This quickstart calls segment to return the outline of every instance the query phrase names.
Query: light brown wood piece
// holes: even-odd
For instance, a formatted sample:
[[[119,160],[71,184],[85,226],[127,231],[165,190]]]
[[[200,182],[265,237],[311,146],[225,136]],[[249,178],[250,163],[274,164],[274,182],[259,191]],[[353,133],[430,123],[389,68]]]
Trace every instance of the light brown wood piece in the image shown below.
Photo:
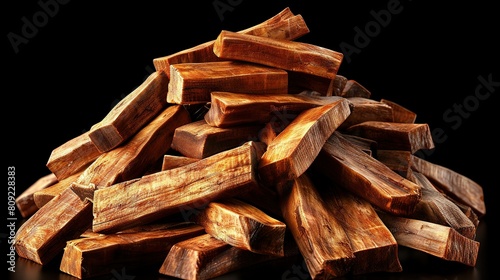
[[[234,198],[210,202],[196,218],[196,222],[205,228],[206,233],[235,247],[260,254],[267,254],[279,256],[284,256],[285,252],[285,240],[286,224],[267,214],[258,208],[250,204]]]
[[[453,228],[459,233],[470,239],[475,239],[476,235],[476,227],[466,214],[452,201],[446,198],[441,192],[436,189],[427,177],[418,172],[414,172],[415,182],[422,188],[422,199],[417,205],[415,211],[407,217],[439,224]]]
[[[262,65],[254,64],[238,61],[221,61],[219,62],[189,63],[174,64],[170,66],[170,81],[168,88],[167,100],[169,103],[182,104],[193,104],[210,102],[211,97],[210,93],[214,91],[223,91],[239,93],[262,94],[288,94],[288,76],[287,72],[283,70]]]
[[[375,272],[399,272],[403,270],[399,260],[398,253],[398,245],[392,234],[379,217],[372,205],[367,201],[341,187],[322,181],[320,188],[320,194],[325,203],[329,208],[333,216],[337,219],[344,229],[349,239],[355,258],[353,262],[351,270],[354,275],[365,274]],[[316,182],[319,180],[312,180]]]
[[[412,156],[412,169],[421,173],[431,180],[434,186],[455,200],[471,207],[476,213],[479,218],[480,218],[486,214],[486,204],[485,206],[483,187],[471,179],[449,168],[443,166],[415,156]]]
[[[261,23],[238,32],[242,33],[278,39],[291,40],[295,40],[310,32],[302,16],[293,14],[289,7],[287,7],[274,16]],[[153,65],[157,71],[165,71],[169,75],[170,65],[181,63],[194,63],[220,61],[222,60],[215,55],[213,51],[213,45],[216,40],[212,40],[185,50],[183,50],[167,56],[160,57],[153,59]]]
[[[18,196],[17,196],[15,200],[16,206],[20,213],[23,218],[28,218],[39,209],[34,200],[34,193],[41,190],[45,189],[57,183],[59,181],[53,172],[48,174],[41,177],[32,184]]]
[[[353,106],[350,116],[345,120],[339,128],[340,130],[344,130],[356,124],[362,123],[366,121],[376,121],[393,122],[393,112],[392,107],[384,103],[367,98],[361,97],[350,97],[346,99],[348,99]]]
[[[244,125],[225,128],[211,126],[204,120],[200,120],[198,121],[192,122],[179,127],[175,131],[171,146],[172,149],[187,157],[201,159],[232,148],[239,146],[243,143],[257,138],[262,125]]]
[[[399,150],[404,150],[409,151],[413,154],[420,150],[429,150],[435,148],[434,144],[429,126],[425,123],[399,123],[383,121],[367,121],[351,126],[344,131],[347,133],[352,134],[377,141],[378,149]]]
[[[37,191],[33,194],[34,203],[40,208],[53,198],[64,191],[65,189],[70,187],[71,183],[75,182],[84,170],[77,172],[62,180],[44,189]]]
[[[204,234],[177,243],[173,245],[159,270],[160,274],[174,277],[177,279],[193,279],[202,280],[211,279],[249,266],[268,261],[274,260],[281,257],[271,255],[259,254],[232,246],[225,242],[217,239],[208,234]]]
[[[99,151],[104,152],[110,151],[129,139],[163,110],[167,104],[166,99],[169,80],[165,73],[161,72],[152,72],[145,81],[114,106],[100,122],[91,127],[88,135],[93,143]]]
[[[102,152],[94,145],[89,136],[90,130],[71,139],[53,150],[52,151],[46,165],[48,169],[54,173],[59,181],[61,181],[75,173],[84,169],[98,157],[99,157]]]
[[[287,126],[268,146],[259,164],[259,174],[265,185],[274,186],[297,178],[307,170],[321,150],[322,147],[328,138],[350,114],[350,107],[347,99],[341,99],[333,103],[310,109],[304,111]]]
[[[351,97],[355,97],[370,98],[371,96],[371,92],[365,87],[355,80],[349,79],[345,82],[345,84],[340,95],[341,96],[346,98]]]
[[[414,112],[405,107],[400,104],[390,100],[385,99],[381,99],[380,102],[387,104],[392,107],[393,111],[393,121],[395,122],[408,123],[415,123],[417,116],[418,115]]]
[[[259,95],[242,93],[224,92],[215,91],[211,93],[211,100],[210,107],[204,118],[208,125],[219,127],[230,127],[247,124],[265,124],[269,122],[289,122],[293,119],[300,113],[308,109],[323,105],[330,104],[342,99],[341,97],[316,97],[298,94],[271,94]]]
[[[364,152],[344,138],[340,132],[335,131],[326,142],[313,164],[313,170],[322,174],[329,178],[336,184],[354,193],[370,202],[371,204],[391,213],[398,215],[410,214],[414,211],[417,204],[421,198],[421,190],[418,185],[404,178],[379,161]]]
[[[183,156],[169,155],[164,155],[162,163],[161,171],[163,171],[187,165],[188,164],[193,163],[199,160],[200,159],[191,158]]]
[[[477,260],[480,243],[472,239],[467,238],[459,233],[451,227],[441,225],[425,221],[390,215],[386,213],[378,213],[383,221],[393,234],[399,245],[408,247],[437,257],[449,261],[457,262],[471,267],[475,266]]]
[[[139,181],[125,187],[113,186],[95,191],[93,203],[93,231],[103,233],[110,233],[151,222],[179,211],[183,207],[204,203],[206,204],[214,200],[236,195],[246,190],[257,187],[256,169],[258,160],[257,143],[250,141],[238,147],[214,155],[185,166],[156,173],[142,177]]]
[[[220,58],[231,60],[237,60],[255,63],[286,70],[309,74],[330,79],[334,79],[337,73],[343,58],[342,53],[319,46],[303,42],[294,41],[270,38],[222,30],[215,42],[213,48],[214,53]]]
[[[121,271],[122,267],[126,267],[128,273],[132,273],[132,271],[155,265],[160,266],[164,260],[173,244],[205,233],[201,226],[193,224],[180,224],[171,223],[169,224],[160,224],[155,227],[151,227],[147,228],[143,227],[139,231],[127,232],[74,239],[67,242],[64,251],[60,265],[60,271],[80,279],[85,279],[93,277],[109,275],[111,277],[113,271]]]
[[[310,275],[311,279],[328,279],[345,275],[351,271],[352,265],[355,257],[349,239],[341,224],[338,220],[330,211],[328,207],[322,199],[315,186],[306,172],[299,177],[285,185],[279,186],[280,199],[280,203],[285,223],[290,231],[304,259]]]

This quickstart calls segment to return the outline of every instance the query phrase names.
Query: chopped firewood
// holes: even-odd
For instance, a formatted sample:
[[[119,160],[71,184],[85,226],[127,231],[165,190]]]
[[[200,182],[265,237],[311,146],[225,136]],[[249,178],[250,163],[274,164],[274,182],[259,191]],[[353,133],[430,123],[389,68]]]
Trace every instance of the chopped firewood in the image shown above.
[[[448,261],[458,262],[471,267],[475,266],[478,255],[480,244],[479,242],[464,236],[451,227],[425,221],[391,215],[386,213],[379,212],[379,215],[392,233],[399,245],[415,249]]]
[[[208,125],[204,119],[178,127],[175,131],[171,146],[173,150],[175,150],[187,157],[201,159],[232,148],[239,146],[243,143],[253,139],[257,139],[259,131],[262,129],[262,125],[244,125],[225,128]]]
[[[415,211],[407,217],[439,224],[453,228],[459,233],[470,239],[475,239],[476,233],[476,227],[473,223],[456,204],[445,197],[441,192],[436,189],[427,177],[418,172],[414,172],[415,182],[422,188],[422,196],[421,200],[417,205]]]
[[[417,115],[412,111],[393,101],[392,101],[385,99],[381,99],[380,102],[382,102],[392,107],[393,111],[393,120],[394,122],[407,123],[415,123]]]
[[[148,223],[177,212],[180,208],[201,203],[236,195],[246,190],[257,187],[256,167],[260,157],[256,147],[259,143],[249,141],[241,146],[214,155],[185,166],[159,172],[145,176],[136,182],[125,187],[116,186],[95,190],[93,204],[93,228],[94,232],[107,233],[116,232],[130,227]]]
[[[305,90],[310,90],[315,92],[322,96],[332,96],[334,89],[334,79],[326,78],[310,74],[292,71],[288,71],[289,83],[289,93],[293,94],[298,93]]]
[[[377,146],[377,142],[373,140],[361,137],[354,135],[347,134],[343,134],[343,137],[359,148],[361,150],[371,156],[375,156],[378,152]]]
[[[296,179],[278,187],[280,196],[280,202],[284,220],[294,239],[304,259],[312,279],[330,279],[327,277],[337,277],[345,275],[351,271],[352,264],[354,260],[354,253],[347,235],[338,219],[332,214],[328,207],[322,199],[315,186],[306,172]]]
[[[193,279],[202,280],[214,278],[236,270],[244,268],[260,263],[277,259],[282,257],[271,255],[254,253],[250,251],[232,246],[221,240],[219,240],[207,233],[202,235],[178,242],[172,246],[159,270],[160,274],[171,276],[180,279]]]
[[[417,204],[421,198],[421,190],[419,186],[411,181],[404,178],[379,161],[362,151],[356,146],[343,137],[340,132],[335,131],[326,142],[318,156],[313,163],[313,170],[322,174],[329,178],[338,185],[347,189],[387,212],[399,215],[410,214],[414,211]]]
[[[413,177],[413,173],[411,167],[411,157],[412,155],[410,151],[398,150],[393,150],[377,149],[376,159],[381,162],[394,171],[403,177],[411,181],[415,182]]]
[[[319,182],[318,177],[313,180],[317,185],[321,196],[333,215],[343,227],[349,239],[355,258],[353,262],[351,270],[354,275],[363,274],[374,272],[399,272],[403,270],[399,260],[398,253],[398,245],[392,234],[379,217],[372,205],[364,199],[340,187],[324,181]]]
[[[307,170],[321,150],[322,147],[328,138],[350,114],[350,109],[349,102],[345,99],[341,99],[336,102],[304,111],[296,118],[268,145],[267,149],[259,163],[259,174],[264,183],[269,186],[273,186],[297,178]]]
[[[242,33],[278,39],[291,40],[295,40],[310,32],[302,16],[300,15],[294,15],[288,7],[279,13],[265,21],[261,23],[238,32]],[[219,61],[224,60],[219,58],[213,53],[213,45],[216,40],[213,40],[185,50],[180,51],[170,55],[153,59],[154,68],[158,71],[165,71],[169,75],[170,65],[181,63],[194,63]]]
[[[355,97],[370,98],[371,96],[371,92],[366,88],[358,82],[355,80],[350,79],[345,82],[344,88],[343,86],[342,91],[343,92],[339,95],[346,98],[351,97]]]
[[[433,182],[434,186],[442,191],[449,196],[466,205],[470,206],[480,218],[486,214],[486,206],[485,206],[483,189],[480,185],[469,178],[451,169],[418,157],[416,156],[412,156],[412,169],[421,173],[427,177]]]
[[[337,74],[333,80],[332,87],[332,95],[337,96],[342,96],[342,93],[346,85],[348,80],[345,76],[338,74]]]
[[[342,53],[322,47],[302,42],[270,38],[222,30],[217,38],[213,46],[214,53],[220,58],[231,60],[237,60],[255,63],[286,70],[309,74],[329,79],[333,79],[337,73],[343,57]]]
[[[269,122],[282,121],[290,121],[300,113],[308,109],[328,104],[334,103],[343,98],[334,96],[330,97],[316,97],[298,94],[272,94],[258,95],[241,93],[223,92],[211,92],[211,103],[210,108],[204,117],[208,125],[219,127],[229,127],[247,124],[264,124]]]
[[[168,253],[171,247],[176,243],[199,235],[204,234],[204,228],[198,225],[183,223],[171,223],[169,224],[160,224],[148,227],[141,227],[139,231],[125,232],[113,234],[74,239],[67,242],[60,265],[60,270],[79,279],[84,279],[97,276],[111,275],[113,270],[119,271],[123,267],[127,267],[127,271],[140,268],[144,266],[161,265]]]
[[[352,111],[350,115],[339,128],[339,129],[343,130],[347,128],[356,124],[362,123],[366,121],[376,121],[393,122],[393,112],[392,107],[384,103],[367,98],[361,97],[349,97],[348,100],[352,103],[353,107]]]
[[[130,93],[117,104],[112,109],[100,122],[91,127],[88,135],[93,143],[99,151],[104,152],[109,151],[118,146],[130,138],[140,130],[145,125],[158,115],[164,109],[167,104],[166,99],[169,80],[165,73],[161,72],[153,72],[143,83]]]
[[[236,61],[219,61],[221,62],[187,63],[176,64],[170,66],[170,81],[168,88],[167,100],[169,103],[184,104],[209,103],[211,98],[210,93],[214,91],[223,91],[240,93],[259,94],[288,94],[288,76],[287,71],[262,65]]]
[[[40,208],[53,198],[63,192],[65,189],[70,187],[71,183],[75,182],[84,170],[77,172],[62,180],[55,183],[48,187],[35,192],[33,195],[34,203]]]
[[[196,222],[205,228],[206,233],[235,247],[261,254],[269,254],[279,256],[284,256],[284,250],[286,225],[282,222],[270,216],[258,208],[252,205],[235,198],[232,198],[223,200],[210,202],[196,218]]]
[[[45,189],[57,183],[58,179],[54,173],[50,173],[41,177],[37,180],[25,190],[18,196],[16,198],[15,203],[16,201],[16,206],[20,213],[23,218],[27,218],[37,211],[40,208],[36,204],[34,200],[34,193],[41,190]]]
[[[168,107],[124,145],[102,154],[86,169],[78,177],[75,184],[100,186],[105,187],[117,183],[133,179],[141,175],[153,163],[163,156],[170,147],[175,128],[189,122],[189,115],[179,104]],[[92,204],[87,199],[83,200],[69,187],[51,200],[26,221],[18,231],[19,237],[16,241],[16,249],[19,255],[44,265],[51,260],[63,250],[66,241],[77,237],[92,224]],[[33,234],[34,230],[38,234]]]
[[[346,133],[352,134],[377,141],[378,149],[401,150],[409,151],[413,154],[420,150],[429,150],[435,148],[434,144],[429,126],[425,123],[401,123],[382,121],[365,121],[365,122],[354,125],[346,129]]]
[[[93,143],[89,136],[90,130],[71,139],[53,150],[52,151],[46,164],[47,168],[54,173],[59,181],[61,181],[75,173],[84,169],[98,157],[100,156],[101,152]]]
[[[164,155],[162,164],[161,171],[167,170],[183,166],[197,161],[200,159],[186,157],[184,156],[168,155]]]

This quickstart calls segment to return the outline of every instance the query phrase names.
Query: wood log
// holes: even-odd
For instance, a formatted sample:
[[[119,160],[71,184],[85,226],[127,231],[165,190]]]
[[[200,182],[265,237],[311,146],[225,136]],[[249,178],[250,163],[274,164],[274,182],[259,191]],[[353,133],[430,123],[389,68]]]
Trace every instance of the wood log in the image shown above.
[[[93,202],[93,231],[103,233],[110,233],[119,231],[130,227],[148,223],[177,212],[183,207],[202,203],[206,204],[215,199],[220,199],[238,194],[246,190],[257,187],[256,168],[259,157],[256,146],[260,144],[250,141],[236,148],[222,152],[182,167],[163,171],[142,177],[139,181],[125,187],[113,186],[95,191]]]
[[[123,267],[127,267],[127,272],[155,265],[160,266],[164,260],[173,244],[199,235],[204,234],[204,229],[200,225],[181,223],[170,223],[166,224],[157,224],[147,227],[142,227],[138,230],[113,234],[74,239],[67,242],[60,265],[60,271],[80,279],[85,279],[99,276],[112,275],[113,270],[120,271]]]
[[[404,178],[379,161],[364,152],[344,138],[340,132],[335,131],[326,142],[318,156],[313,163],[312,170],[324,175],[329,178],[336,184],[352,192],[365,199],[373,205],[393,214],[398,215],[410,214],[414,211],[417,204],[421,198],[421,190],[418,185]]]
[[[451,227],[441,225],[425,221],[390,215],[386,213],[379,212],[380,217],[392,233],[399,245],[411,248],[437,257],[445,260],[460,263],[474,268],[478,255],[480,244],[479,242],[464,236],[459,233]]]
[[[289,7],[287,7],[274,16],[261,23],[238,32],[260,36],[278,39],[293,40],[297,39],[310,32],[302,16],[293,14]],[[212,40],[185,50],[183,50],[167,56],[159,57],[152,60],[156,71],[164,71],[170,76],[170,65],[181,63],[195,63],[220,61],[224,60],[219,58],[213,53],[213,45],[216,40]]]
[[[177,279],[195,279],[200,280],[211,279],[226,274],[230,272],[264,262],[278,259],[281,257],[265,254],[259,254],[232,246],[225,242],[217,239],[209,234],[205,234],[176,243],[172,246],[159,270],[160,274],[174,277]]]
[[[194,158],[190,158],[185,156],[167,155],[164,155],[161,168],[161,171],[172,169],[183,166],[198,161],[199,159]]]
[[[54,173],[50,173],[41,177],[32,184],[18,196],[17,196],[15,200],[16,206],[20,213],[23,218],[27,218],[36,212],[39,208],[36,204],[34,200],[34,193],[41,190],[45,189],[57,183],[58,179]]]
[[[415,182],[422,188],[422,196],[421,200],[417,205],[415,211],[410,215],[406,217],[410,218],[435,223],[450,227],[454,229],[459,233],[468,238],[475,239],[476,235],[476,227],[473,223],[459,207],[454,202],[449,200],[439,191],[435,188],[428,178],[418,172],[414,172]]]
[[[329,208],[332,214],[339,222],[342,226],[350,242],[355,258],[353,262],[351,270],[353,275],[365,274],[376,272],[399,272],[403,270],[398,255],[398,245],[392,234],[379,217],[372,205],[366,200],[345,189],[330,183],[328,179],[324,180],[318,180],[323,176],[318,176],[312,180],[318,188],[321,196],[325,203]]]
[[[343,276],[350,272],[355,257],[349,239],[341,224],[325,204],[313,183],[306,172],[296,179],[278,187],[280,196],[280,203],[285,223],[290,231],[304,259],[310,275],[311,279],[328,279]]]
[[[224,30],[220,32],[213,46],[213,52],[220,58],[231,60],[237,60],[260,64],[281,69],[313,75],[329,79],[334,79],[337,73],[344,55],[339,52],[315,45],[303,42],[284,40],[239,33]]]
[[[279,256],[284,256],[285,252],[285,240],[286,224],[269,215],[258,208],[250,204],[234,198],[210,202],[196,218],[196,222],[205,228],[206,233],[235,247],[260,254],[267,254]]]
[[[62,180],[44,189],[37,191],[33,194],[34,203],[40,208],[45,205],[45,204],[56,196],[63,192],[65,189],[70,187],[71,183],[75,182],[84,170],[77,172]]]
[[[420,150],[429,150],[435,147],[428,124],[422,123],[401,123],[381,121],[366,121],[347,128],[344,132],[371,139],[377,141],[378,149],[399,150],[404,150],[409,151],[413,154]]]
[[[48,169],[54,173],[59,181],[60,181],[84,169],[98,157],[99,157],[102,152],[95,146],[89,136],[90,130],[71,139],[53,150],[52,151],[46,165]]]
[[[342,99],[341,97],[318,97],[296,94],[274,94],[258,95],[241,93],[223,92],[211,92],[211,99],[210,108],[204,117],[207,124],[217,127],[232,127],[241,125],[256,124],[265,124],[269,122],[289,122],[296,117],[300,113],[308,109],[323,105],[330,104]]]
[[[259,164],[259,174],[265,185],[274,186],[297,178],[307,170],[321,150],[322,147],[328,138],[350,114],[350,107],[347,99],[341,99],[336,102],[307,110],[301,113],[269,144]]]
[[[353,125],[362,123],[366,121],[374,121],[393,122],[393,114],[392,107],[386,104],[372,99],[361,97],[349,97],[348,100],[352,103],[353,107],[350,115],[342,124],[339,128],[340,130],[344,130],[348,128]]]
[[[288,94],[288,76],[287,71],[262,65],[254,64],[238,61],[219,61],[221,62],[187,63],[176,64],[170,66],[170,81],[168,88],[167,100],[169,103],[184,104],[193,104],[210,102],[211,98],[210,93],[214,91],[223,91],[240,93],[261,94]]]
[[[343,86],[340,96],[347,98],[350,97],[355,97],[370,98],[371,96],[371,92],[365,87],[355,80],[349,79],[345,82],[344,88]]]
[[[479,218],[480,218],[486,214],[486,208],[484,200],[484,195],[482,187],[477,183],[469,178],[451,169],[418,157],[414,155],[412,158],[412,169],[421,173],[430,179],[434,186],[452,198],[472,208],[476,213]]]
[[[403,106],[400,104],[390,100],[385,99],[381,99],[380,102],[382,102],[390,106],[393,110],[393,122],[410,123],[415,123],[417,115],[416,113]]]
[[[225,128],[208,125],[205,120],[200,120],[178,127],[175,131],[171,146],[171,148],[177,151],[187,157],[199,159],[205,158],[214,154],[237,147],[244,143],[253,139],[257,139],[259,131],[262,129],[262,125],[244,125]]]
[[[91,127],[88,136],[99,151],[104,152],[110,151],[126,141],[134,135],[143,127],[160,113],[167,105],[166,99],[169,80],[165,73],[161,72],[152,72],[145,81],[114,106],[110,112],[98,123]]]

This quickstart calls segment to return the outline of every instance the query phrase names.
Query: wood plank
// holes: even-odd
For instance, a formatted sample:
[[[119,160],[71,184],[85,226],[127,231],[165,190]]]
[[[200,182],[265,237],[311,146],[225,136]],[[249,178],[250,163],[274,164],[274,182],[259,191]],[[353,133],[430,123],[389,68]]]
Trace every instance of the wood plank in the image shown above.
[[[242,93],[224,92],[215,91],[211,93],[211,98],[210,107],[204,118],[209,125],[219,127],[232,127],[241,125],[256,124],[265,124],[269,122],[284,121],[290,122],[292,118],[294,118],[300,113],[308,109],[323,105],[330,104],[342,99],[341,97],[315,97],[306,95],[294,94],[271,94],[259,95]],[[253,114],[247,114],[250,110]]]
[[[310,109],[304,111],[287,126],[268,146],[259,164],[259,172],[261,180],[268,186],[275,186],[290,180],[297,178],[307,170],[321,150],[322,147],[328,138],[350,114],[350,107],[347,99],[341,99],[333,103]]]
[[[164,155],[161,168],[161,171],[172,169],[183,166],[197,161],[200,159],[191,158],[184,156],[171,155],[167,154],[168,155]]]
[[[145,81],[114,106],[100,122],[91,127],[88,135],[93,143],[99,151],[106,152],[115,148],[129,139],[139,131],[144,126],[158,115],[167,105],[166,99],[169,80],[165,73],[161,72],[152,72]]]
[[[352,103],[353,107],[350,115],[338,129],[344,130],[356,124],[362,123],[366,121],[374,121],[393,122],[393,112],[392,107],[382,102],[367,98],[361,97],[349,97],[348,100]]]
[[[479,218],[480,218],[486,214],[486,207],[484,199],[483,187],[471,179],[451,169],[418,157],[414,155],[412,158],[412,169],[421,173],[427,177],[433,182],[434,186],[442,191],[446,194],[459,202],[469,206],[474,210]]]
[[[472,239],[467,238],[459,233],[451,227],[441,225],[425,221],[396,216],[385,213],[379,212],[380,217],[393,234],[399,245],[411,248],[437,257],[449,261],[460,263],[471,267],[475,266],[477,260],[480,243]]]
[[[40,208],[53,198],[63,192],[65,189],[70,187],[71,183],[75,182],[84,170],[77,172],[62,180],[44,189],[37,191],[33,194],[34,203]]]
[[[314,279],[328,279],[343,276],[350,272],[355,257],[350,242],[343,227],[336,217],[332,215],[328,207],[322,199],[313,183],[306,172],[299,177],[289,183],[279,187],[280,203],[285,223],[290,231],[303,257],[311,278]]]
[[[303,73],[330,79],[334,79],[337,73],[343,58],[342,53],[319,46],[303,42],[284,40],[239,33],[226,30],[222,30],[216,40],[213,47],[213,52],[220,58],[231,60],[237,60],[260,64],[281,69]]]
[[[398,215],[410,214],[415,210],[416,204],[421,200],[421,190],[418,185],[404,178],[379,161],[364,152],[344,138],[340,132],[335,131],[326,142],[312,166],[312,170],[324,175],[329,178],[336,184],[354,193],[370,202],[373,205],[390,213]]]
[[[187,157],[199,159],[205,158],[220,152],[234,148],[248,141],[258,138],[259,131],[262,129],[262,125],[244,125],[224,128],[222,127],[215,127],[207,124],[205,120],[201,120],[193,122],[178,127],[175,131],[171,146],[172,149]]]
[[[380,101],[392,107],[393,111],[393,121],[395,122],[408,123],[415,123],[417,116],[418,115],[414,112],[405,107],[400,104],[390,100],[382,98]]]
[[[413,154],[420,150],[429,150],[435,147],[429,126],[425,123],[401,123],[382,121],[365,121],[365,122],[353,125],[345,130],[346,133],[352,134],[377,141],[378,149],[399,150],[404,150],[409,151]]]
[[[297,39],[310,32],[302,16],[293,14],[289,7],[287,7],[267,20],[238,32],[248,34],[278,39],[291,40]],[[195,63],[206,62],[223,61],[215,55],[213,51],[213,46],[215,39],[184,50],[165,56],[153,59],[153,64],[157,72],[158,71],[165,71],[169,77],[170,73],[170,65],[181,63]]]
[[[151,222],[172,214],[179,212],[182,207],[206,204],[213,200],[237,195],[245,190],[257,187],[256,169],[258,160],[257,149],[258,143],[250,141],[236,148],[222,152],[182,167],[163,171],[144,176],[136,182],[126,187],[114,186],[96,190],[94,194],[93,205],[93,231],[103,233],[112,233],[131,227]]]
[[[221,61],[219,62],[189,63],[174,64],[170,66],[170,81],[168,88],[167,100],[169,103],[182,104],[193,104],[210,102],[211,98],[210,93],[214,91],[223,91],[239,93],[262,94],[288,94],[288,76],[287,71],[262,65],[254,64],[238,61]]]
[[[122,267],[127,267],[127,272],[157,265],[160,266],[167,255],[171,247],[176,243],[199,235],[204,234],[204,228],[198,225],[183,223],[169,223],[167,224],[156,224],[146,227],[142,227],[136,231],[131,231],[69,240],[66,244],[60,265],[60,271],[80,279],[85,279],[100,276],[112,275],[112,271],[121,271]]]
[[[50,173],[43,176],[38,179],[26,189],[19,195],[15,199],[16,206],[19,212],[23,218],[27,218],[36,212],[40,208],[36,204],[34,200],[34,193],[41,190],[45,189],[57,183],[58,179],[54,173]]]

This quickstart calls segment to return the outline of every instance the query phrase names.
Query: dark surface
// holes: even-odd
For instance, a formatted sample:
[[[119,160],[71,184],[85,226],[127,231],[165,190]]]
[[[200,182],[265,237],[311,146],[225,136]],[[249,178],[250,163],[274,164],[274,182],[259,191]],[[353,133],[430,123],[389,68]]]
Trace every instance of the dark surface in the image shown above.
[[[9,39],[15,33],[21,37],[26,20],[33,22],[33,15],[41,15],[42,7],[37,1],[20,1],[3,8],[4,57],[2,61],[4,88],[4,148],[7,166],[15,166],[16,194],[20,193],[39,178],[49,173],[45,165],[52,150],[63,143],[87,130],[106,115],[115,104],[139,85],[153,69],[152,59],[179,51],[216,38],[221,30],[237,31],[262,22],[288,6],[296,14],[302,14],[311,32],[298,40],[339,51],[348,43],[356,51],[346,55],[338,73],[357,81],[372,91],[372,98],[378,100],[382,98],[394,101],[417,113],[417,122],[429,124],[435,135],[436,148],[424,158],[448,167],[472,179],[483,186],[488,213],[479,225],[478,240],[482,242],[476,268],[467,268],[402,248],[401,255],[404,272],[396,274],[372,274],[355,278],[368,279],[484,279],[492,269],[491,249],[497,242],[491,231],[497,210],[493,192],[497,184],[498,141],[496,137],[498,94],[500,86],[497,34],[497,26],[493,24],[496,14],[491,2],[481,1],[447,4],[426,4],[421,1],[372,1],[368,4],[360,1],[208,1],[147,1],[112,4],[71,1],[60,5],[45,18],[39,16],[37,30],[25,30],[29,36],[16,53]],[[302,262],[298,261],[272,266],[255,266],[220,279],[252,279],[269,274],[275,279],[304,279],[301,269]],[[7,272],[11,279],[75,279],[59,272],[56,264],[44,267],[19,259],[16,263],[16,273]],[[114,276],[121,279],[167,279],[150,270],[149,276],[141,276],[144,271]],[[399,3],[383,24],[375,24],[375,14],[382,15],[394,3]],[[231,9],[224,11],[220,17],[212,3],[232,3]],[[8,235],[4,227],[1,234],[2,256],[6,256]],[[364,31],[367,26],[371,35],[364,42],[356,36],[358,28]],[[481,78],[492,81],[491,85],[477,91]],[[299,268],[298,273],[286,274],[294,265]],[[22,222],[20,218],[15,223],[18,228]]]

